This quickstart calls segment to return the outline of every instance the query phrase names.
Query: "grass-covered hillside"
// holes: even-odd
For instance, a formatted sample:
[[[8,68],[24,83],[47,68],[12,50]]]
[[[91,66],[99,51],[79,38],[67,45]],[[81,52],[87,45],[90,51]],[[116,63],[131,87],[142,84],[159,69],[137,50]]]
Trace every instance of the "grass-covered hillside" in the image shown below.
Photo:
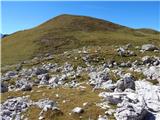
[[[133,29],[123,26],[107,21],[95,18],[88,17],[84,16],[80,16],[68,15],[64,14],[56,17],[38,26],[28,30],[19,31],[8,36],[2,39],[2,66],[9,64],[15,64],[20,62],[34,57],[35,56],[43,55],[45,53],[61,53],[65,51],[74,49],[79,48],[83,46],[105,46],[105,47],[113,45],[120,45],[130,43],[134,45],[140,45],[146,43],[151,43],[155,44],[160,45],[160,33],[156,31],[148,29]]]

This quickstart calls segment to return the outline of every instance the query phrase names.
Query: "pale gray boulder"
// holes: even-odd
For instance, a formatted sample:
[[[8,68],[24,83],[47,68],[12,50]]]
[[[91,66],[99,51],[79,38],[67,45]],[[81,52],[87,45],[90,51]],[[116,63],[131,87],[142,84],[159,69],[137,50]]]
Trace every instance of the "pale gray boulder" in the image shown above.
[[[72,111],[72,113],[78,113],[79,114],[84,112],[84,109],[80,107],[75,107]]]
[[[57,107],[57,103],[55,101],[47,99],[41,99],[33,104],[35,104],[35,105],[42,109],[42,111],[46,111],[50,109],[50,110],[54,110],[58,109],[56,110],[60,109]]]
[[[145,44],[143,45],[142,45],[141,49],[145,51],[151,51],[158,50],[158,49],[155,45],[151,44]]]
[[[145,76],[147,76],[148,79],[154,80],[158,80],[160,83],[160,65],[156,66],[151,66],[148,68],[149,67],[145,67],[142,71]]]
[[[136,92],[137,92],[139,96],[143,97],[146,104],[146,108],[150,111],[154,113],[157,113],[157,115],[159,111],[160,113],[160,86],[151,84],[150,82],[144,81],[137,81],[135,82],[136,86]]]
[[[112,83],[112,80],[109,80],[105,82],[102,82],[101,87],[103,89],[111,90],[112,91],[116,88],[116,84]]]
[[[99,94],[99,97],[103,97],[104,101],[108,101],[106,102],[113,104],[117,104],[122,102],[122,97],[126,96],[125,95],[124,93],[120,94],[115,92],[111,93],[103,92]]]
[[[141,102],[136,103],[132,103],[127,100],[123,100],[123,101],[116,110],[114,115],[116,119],[117,120],[143,120],[148,113],[148,112],[145,108],[145,103]]]

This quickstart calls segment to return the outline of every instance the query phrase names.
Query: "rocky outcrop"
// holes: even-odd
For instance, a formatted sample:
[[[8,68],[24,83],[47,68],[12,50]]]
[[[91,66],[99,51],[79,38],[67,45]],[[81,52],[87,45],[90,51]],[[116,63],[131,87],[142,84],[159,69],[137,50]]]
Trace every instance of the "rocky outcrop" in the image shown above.
[[[38,118],[45,118],[41,115],[43,115],[43,113],[49,110],[55,111],[56,110],[60,111],[59,110],[58,106],[57,108],[57,103],[55,101],[47,99],[48,98],[44,99],[40,99],[40,100],[36,102],[29,100],[29,96],[24,96],[22,97],[17,97],[8,99],[3,103],[1,105],[1,109],[0,113],[1,117],[0,118],[3,120],[17,120],[28,119],[23,117],[25,116],[22,115],[23,111],[24,113],[29,107],[34,106],[36,106],[41,109],[42,109],[42,110],[39,115],[41,116]]]
[[[133,103],[129,101],[128,100],[128,99],[124,100],[123,101],[123,102],[119,104],[117,109],[116,110],[114,115],[116,119],[117,120],[143,120],[148,113],[148,112],[145,108],[145,103],[141,102]]]
[[[0,111],[1,119],[4,120],[13,120],[13,119],[17,120],[24,119],[21,115],[22,112],[25,112],[30,105],[30,102],[27,97],[16,97],[18,98],[14,98],[6,100],[1,106],[1,113]]]
[[[160,81],[160,65],[156,66],[152,66],[144,68],[143,71],[142,71],[145,76],[147,76],[147,78],[152,80],[156,80]]]
[[[151,119],[154,115],[155,119],[155,120],[159,120],[159,118],[158,114],[160,114],[160,106],[159,102],[160,98],[160,87],[158,86],[153,85],[149,82],[145,81],[135,81],[135,91],[130,89],[127,89],[123,92],[115,92],[111,93],[105,92],[100,93],[99,96],[104,98],[104,101],[108,101],[108,103],[116,104],[118,108],[116,110],[114,115],[117,120],[141,120],[148,116],[148,118],[147,120],[151,117]],[[106,103],[107,102],[103,103],[106,104]]]

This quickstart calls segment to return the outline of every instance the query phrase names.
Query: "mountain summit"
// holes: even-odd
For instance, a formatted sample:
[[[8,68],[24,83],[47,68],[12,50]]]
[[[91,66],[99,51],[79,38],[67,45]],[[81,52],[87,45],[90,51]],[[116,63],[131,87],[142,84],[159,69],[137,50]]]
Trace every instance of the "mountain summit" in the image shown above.
[[[23,61],[27,59],[30,59],[36,56],[41,56],[45,54],[46,53],[55,53],[55,54],[64,52],[65,51],[86,46],[105,46],[125,44],[127,43],[138,44],[146,43],[149,41],[154,43],[157,44],[158,42],[159,33],[151,30],[147,30],[141,29],[137,30],[120,25],[107,21],[100,19],[85,16],[81,16],[73,15],[63,14],[47,21],[47,22],[43,23],[38,26],[31,29],[16,32],[2,39],[2,65],[18,63],[18,62]]]
[[[63,15],[60,15],[44,23],[37,27],[45,29],[47,28],[52,29],[58,28],[56,29],[63,29],[75,31],[75,30],[78,31],[90,31],[105,30],[109,30],[111,31],[119,29],[123,27],[123,26],[116,24],[115,24],[111,22],[100,19],[94,18],[93,17],[81,16],[65,14],[61,14]]]

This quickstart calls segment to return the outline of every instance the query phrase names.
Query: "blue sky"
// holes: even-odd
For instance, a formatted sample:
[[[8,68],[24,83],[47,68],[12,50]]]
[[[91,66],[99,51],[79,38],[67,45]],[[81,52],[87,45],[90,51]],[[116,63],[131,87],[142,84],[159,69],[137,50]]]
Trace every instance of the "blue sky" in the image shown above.
[[[109,1],[97,2],[99,1],[85,2],[82,1],[78,2],[66,2],[62,1],[60,2],[56,2],[52,1],[44,2],[22,1],[24,2],[2,2],[1,6],[2,12],[1,11],[2,23],[2,28],[1,32],[4,33],[12,33],[17,31],[20,30],[28,29],[38,25],[44,22],[49,19],[61,14],[68,14],[83,15],[95,17],[100,18],[117,23],[123,25],[130,27],[137,28],[150,28],[155,29],[160,31],[160,2],[156,2],[150,1],[146,2],[132,1],[119,2],[113,1],[114,2]]]

